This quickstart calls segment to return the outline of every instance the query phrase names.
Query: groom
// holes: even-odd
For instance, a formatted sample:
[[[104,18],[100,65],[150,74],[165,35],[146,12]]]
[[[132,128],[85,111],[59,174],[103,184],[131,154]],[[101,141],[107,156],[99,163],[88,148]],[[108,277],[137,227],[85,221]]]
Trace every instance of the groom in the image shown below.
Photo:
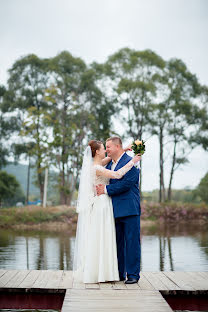
[[[115,220],[116,230],[117,250],[118,264],[120,280],[126,280],[125,284],[132,284],[137,283],[140,277],[140,216],[141,212],[140,207],[139,180],[139,170],[134,167],[129,171],[120,179],[111,179],[109,185],[105,186],[101,184],[97,186],[97,194],[100,195],[105,193],[111,196],[112,200]],[[113,160],[105,168],[116,171],[125,165],[132,158],[127,155],[122,147],[122,140],[118,137],[112,137],[106,140],[106,151],[108,155]],[[125,279],[127,274],[127,280]]]

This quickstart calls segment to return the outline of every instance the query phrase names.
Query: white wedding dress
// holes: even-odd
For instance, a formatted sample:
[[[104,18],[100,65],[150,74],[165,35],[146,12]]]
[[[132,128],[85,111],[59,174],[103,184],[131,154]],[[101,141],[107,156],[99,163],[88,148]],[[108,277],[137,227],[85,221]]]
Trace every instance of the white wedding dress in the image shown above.
[[[115,231],[115,222],[113,214],[112,200],[108,195],[104,194],[96,197],[95,192],[90,200],[89,208],[79,213],[75,246],[75,254],[73,270],[75,280],[86,283],[94,283],[110,281],[119,281],[118,265],[117,258],[116,234]],[[122,168],[117,171],[108,170],[100,165],[93,165],[92,163],[91,170],[94,187],[98,184],[108,185],[110,178],[119,179],[129,170],[133,167],[134,163],[131,161]]]

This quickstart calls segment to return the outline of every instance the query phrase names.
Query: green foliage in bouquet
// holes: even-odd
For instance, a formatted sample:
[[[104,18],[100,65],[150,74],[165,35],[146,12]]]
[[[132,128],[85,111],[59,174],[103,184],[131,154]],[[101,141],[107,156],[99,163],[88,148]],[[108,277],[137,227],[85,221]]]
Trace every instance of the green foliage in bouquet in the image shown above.
[[[145,141],[141,140],[142,141],[136,140],[132,143],[132,150],[133,150],[135,155],[139,154],[143,155],[145,151]]]

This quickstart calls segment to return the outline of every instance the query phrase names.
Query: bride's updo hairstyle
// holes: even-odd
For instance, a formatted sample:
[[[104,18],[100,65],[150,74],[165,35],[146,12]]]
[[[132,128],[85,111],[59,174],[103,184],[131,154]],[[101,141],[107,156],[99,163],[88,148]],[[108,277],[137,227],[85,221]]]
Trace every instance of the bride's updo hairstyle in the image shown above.
[[[103,143],[101,141],[95,140],[90,140],[88,144],[90,147],[92,152],[92,156],[94,159],[96,152],[97,149],[98,151]]]

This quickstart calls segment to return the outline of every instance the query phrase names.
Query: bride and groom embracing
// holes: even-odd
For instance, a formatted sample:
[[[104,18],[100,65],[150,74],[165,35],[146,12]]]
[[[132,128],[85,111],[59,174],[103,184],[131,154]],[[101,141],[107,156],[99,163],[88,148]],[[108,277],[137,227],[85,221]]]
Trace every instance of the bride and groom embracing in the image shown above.
[[[127,284],[137,283],[140,277],[140,211],[139,176],[139,170],[134,166],[141,158],[140,154],[132,158],[125,153],[131,148],[123,149],[120,137],[112,137],[106,140],[106,151],[101,141],[93,140],[89,142],[84,154],[82,167],[81,171],[77,207],[78,219],[74,253],[73,272],[74,280],[85,283],[93,283],[122,280]],[[107,152],[108,157],[105,157],[105,152]]]

